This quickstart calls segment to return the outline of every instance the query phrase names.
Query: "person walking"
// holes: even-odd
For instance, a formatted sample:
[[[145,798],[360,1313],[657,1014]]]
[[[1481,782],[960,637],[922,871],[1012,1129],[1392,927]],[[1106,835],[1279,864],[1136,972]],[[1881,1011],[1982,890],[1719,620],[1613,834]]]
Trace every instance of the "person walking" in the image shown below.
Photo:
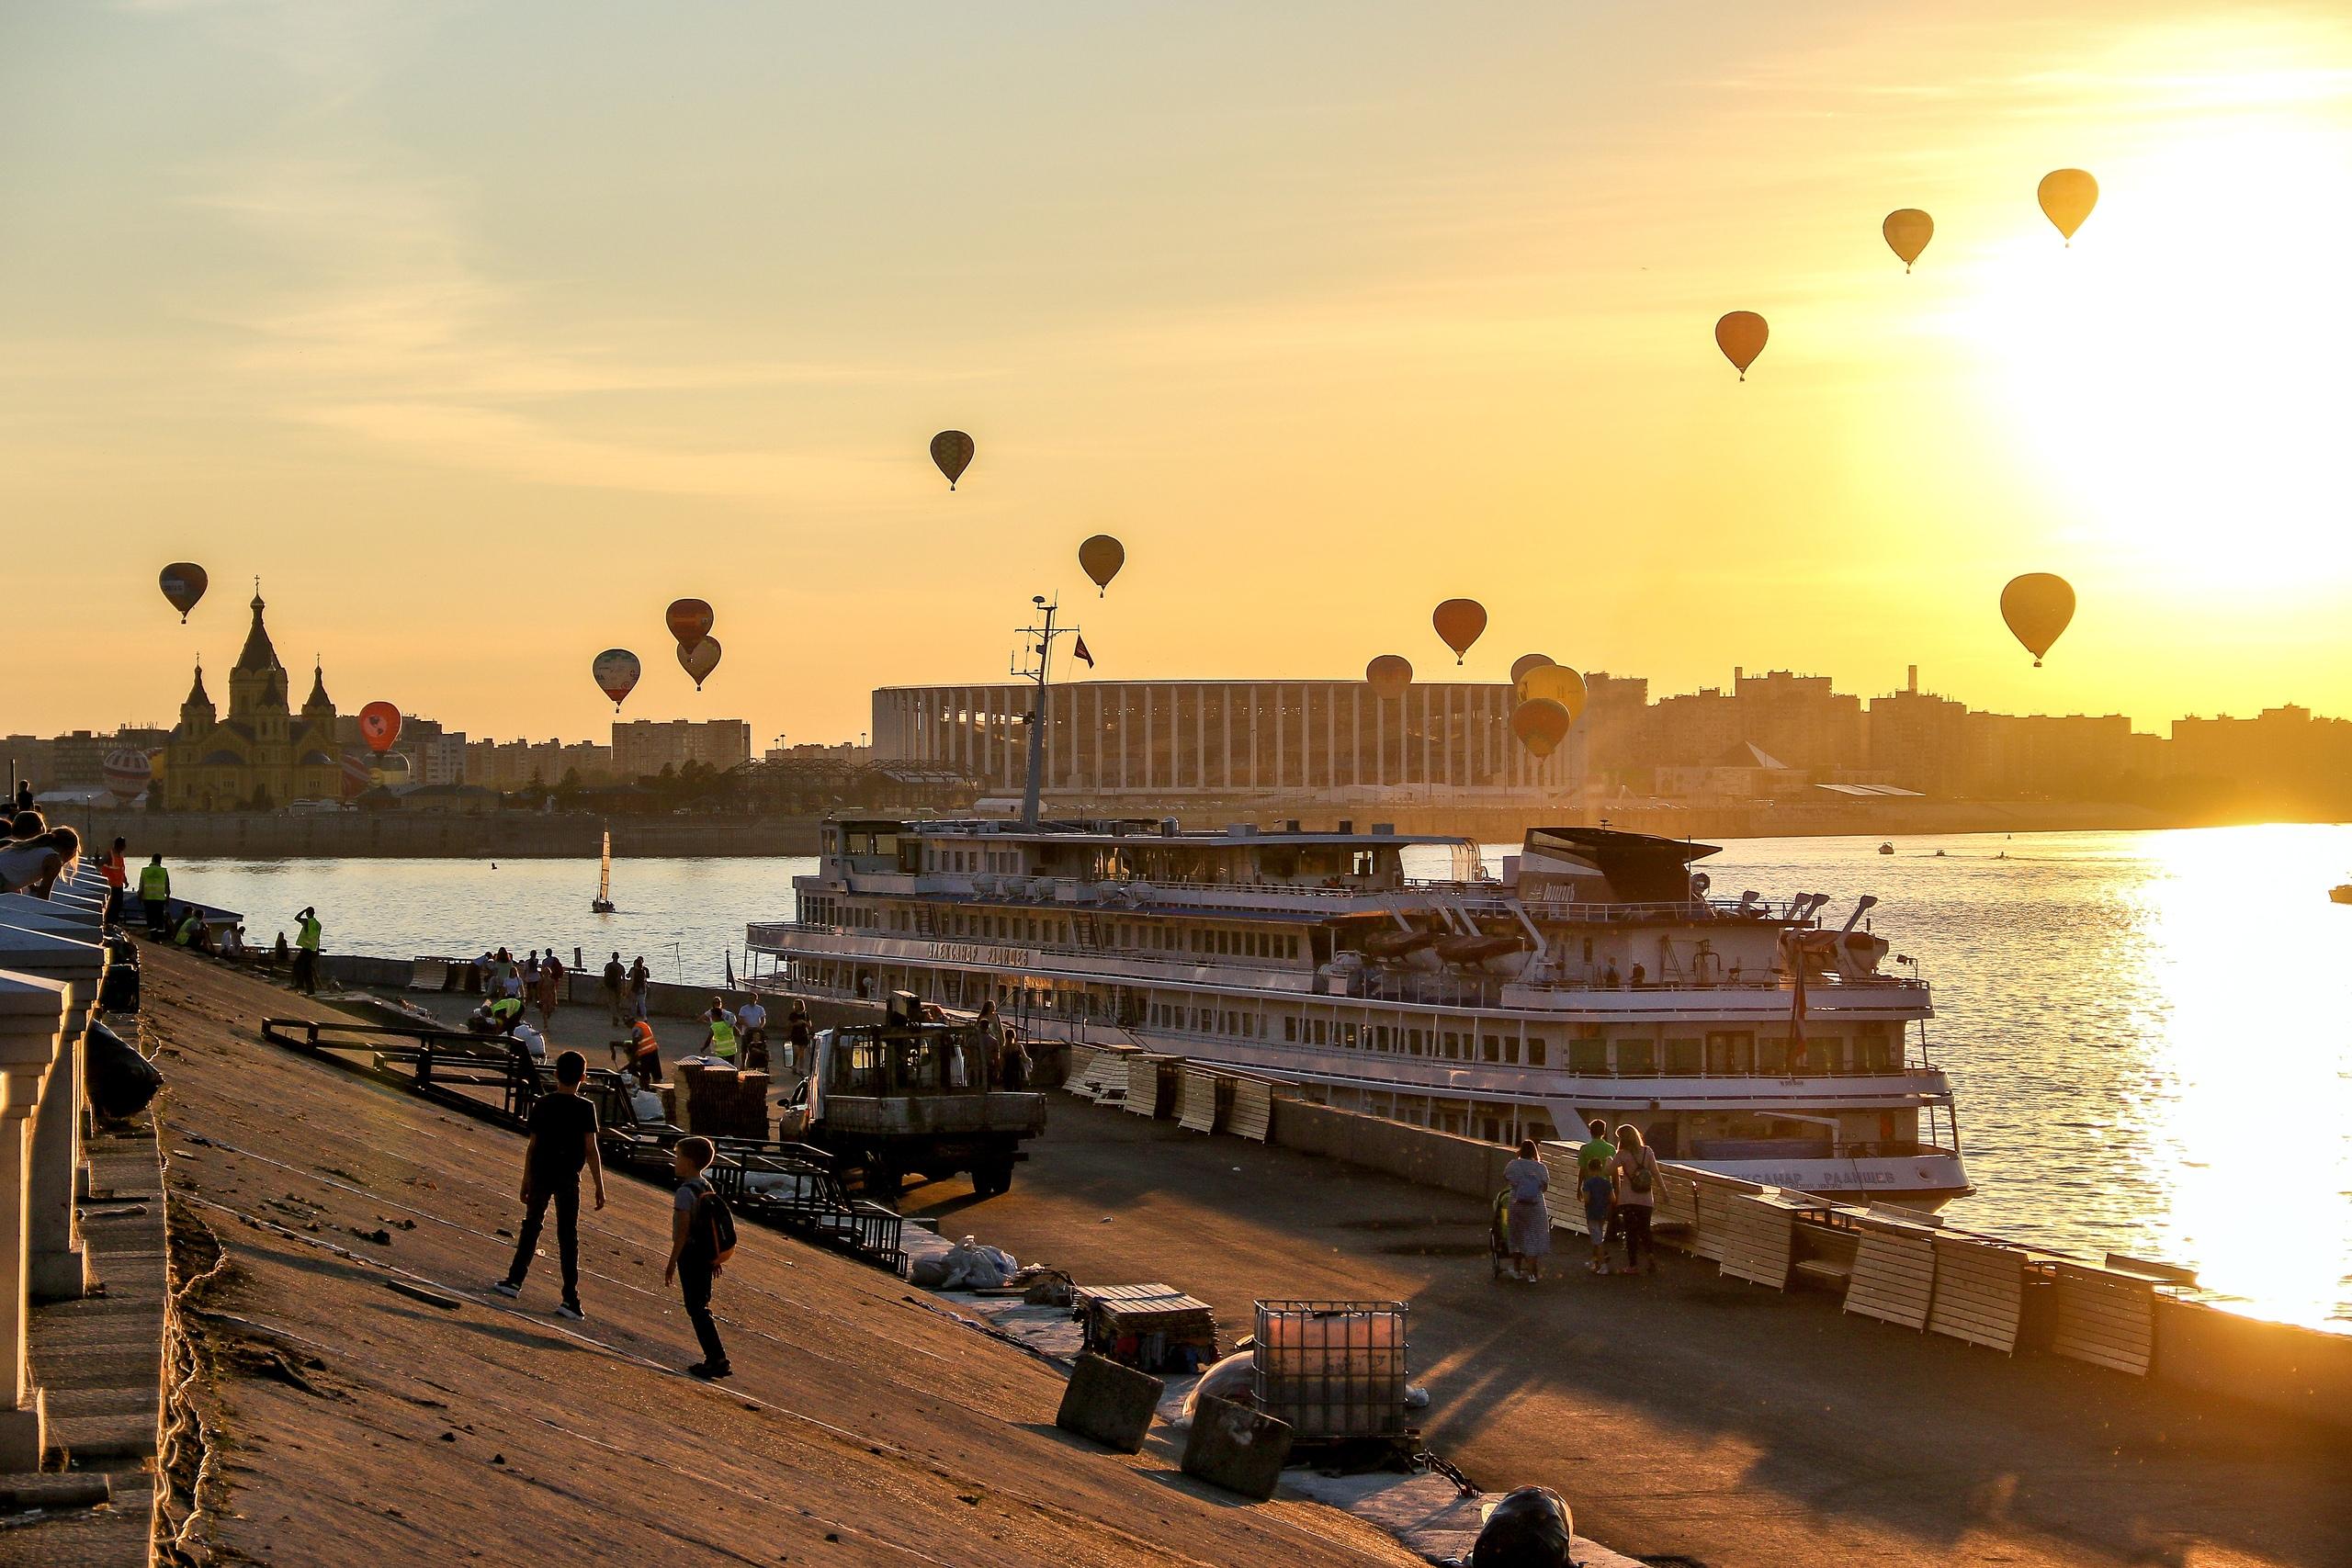
[[[147,928],[152,938],[163,939],[169,936],[168,918],[171,897],[171,878],[159,852],[153,855],[150,862],[140,873],[139,892]]]
[[[103,918],[104,925],[112,926],[119,923],[128,888],[127,839],[118,836],[110,848],[99,859],[99,868],[108,889]]]
[[[566,1049],[556,1058],[556,1088],[537,1100],[530,1113],[521,1191],[526,1215],[508,1274],[493,1287],[502,1296],[518,1298],[537,1247],[548,1201],[555,1205],[563,1294],[555,1315],[575,1321],[584,1316],[579,1299],[578,1238],[579,1176],[584,1166],[592,1177],[595,1209],[603,1210],[605,1199],[594,1106],[579,1092],[587,1068],[582,1054]]]
[[[1626,1272],[1656,1273],[1657,1264],[1650,1229],[1655,1206],[1657,1168],[1656,1158],[1636,1127],[1624,1123],[1615,1130],[1616,1153],[1613,1157],[1614,1196],[1624,1242]]]
[[[537,1004],[541,1015],[543,1030],[551,1030],[553,1014],[560,1007],[566,967],[551,946],[542,960],[537,984]]]
[[[673,1147],[673,1170],[679,1180],[673,1202],[671,1251],[662,1275],[665,1286],[676,1280],[681,1285],[684,1307],[697,1337],[704,1359],[686,1368],[690,1375],[708,1381],[731,1376],[731,1367],[710,1311],[713,1284],[734,1249],[734,1233],[731,1212],[703,1174],[716,1155],[712,1142],[702,1135],[682,1137]]]
[[[769,1053],[766,1029],[768,1019],[767,1010],[757,990],[753,988],[745,1003],[738,1010],[735,1016],[743,1053],[743,1065],[747,1070],[765,1072],[769,1067]]]
[[[628,971],[632,1015],[639,1021],[647,1018],[649,1010],[650,976],[642,954],[635,958]]]
[[[602,978],[611,1023],[616,1028],[624,1027],[628,1021],[625,1012],[628,984],[628,972],[615,950],[603,969]]]
[[[1598,1275],[1611,1273],[1607,1250],[1608,1229],[1613,1207],[1615,1146],[1607,1140],[1605,1124],[1597,1118],[1589,1122],[1590,1139],[1580,1146],[1578,1156],[1579,1190],[1584,1205],[1592,1255],[1587,1267]]]
[[[1503,1174],[1510,1197],[1507,1229],[1514,1278],[1528,1282],[1540,1282],[1543,1258],[1551,1252],[1551,1222],[1545,1200],[1549,1179],[1548,1171],[1539,1157],[1534,1139],[1524,1139],[1519,1144],[1516,1156],[1506,1164]]]
[[[796,998],[790,1005],[786,1024],[786,1037],[790,1054],[789,1071],[804,1075],[813,1071],[813,1030],[810,1019],[804,1003]]]
[[[611,1050],[624,1069],[634,1074],[642,1089],[652,1089],[660,1077],[659,1045],[652,1028],[647,1020],[640,1018],[628,1021],[626,1039],[611,1043]]]
[[[313,907],[305,907],[297,916],[299,927],[292,975],[294,987],[305,995],[316,995],[317,971],[322,948],[322,928]]]

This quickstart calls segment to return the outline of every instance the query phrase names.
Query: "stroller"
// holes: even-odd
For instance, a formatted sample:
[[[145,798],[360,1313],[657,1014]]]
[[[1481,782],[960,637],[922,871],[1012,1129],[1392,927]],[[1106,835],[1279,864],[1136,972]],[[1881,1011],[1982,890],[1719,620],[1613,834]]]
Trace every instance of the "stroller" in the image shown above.
[[[1510,1277],[1512,1254],[1510,1243],[1510,1213],[1512,1196],[1507,1188],[1498,1192],[1490,1212],[1489,1243],[1491,1278],[1498,1281]]]

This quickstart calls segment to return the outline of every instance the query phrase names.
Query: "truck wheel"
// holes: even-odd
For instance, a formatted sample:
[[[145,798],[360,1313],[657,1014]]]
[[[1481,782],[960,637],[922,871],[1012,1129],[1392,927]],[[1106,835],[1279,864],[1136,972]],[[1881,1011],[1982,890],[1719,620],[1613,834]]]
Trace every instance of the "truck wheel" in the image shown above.
[[[887,1159],[878,1157],[869,1161],[865,1168],[864,1180],[868,1198],[895,1205],[901,1193],[901,1177],[895,1165]]]
[[[1010,1157],[999,1156],[978,1162],[974,1168],[972,1179],[975,1192],[981,1195],[1000,1195],[1009,1190],[1012,1181],[1013,1163]]]

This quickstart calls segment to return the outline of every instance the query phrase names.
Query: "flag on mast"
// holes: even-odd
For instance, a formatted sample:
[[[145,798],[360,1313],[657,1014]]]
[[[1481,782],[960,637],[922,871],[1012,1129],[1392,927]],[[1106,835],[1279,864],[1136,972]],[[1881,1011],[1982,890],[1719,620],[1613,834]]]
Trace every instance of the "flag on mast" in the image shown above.
[[[1094,667],[1095,661],[1093,657],[1085,643],[1081,634],[1076,639],[1073,650],[1074,657],[1082,661],[1091,669]]]

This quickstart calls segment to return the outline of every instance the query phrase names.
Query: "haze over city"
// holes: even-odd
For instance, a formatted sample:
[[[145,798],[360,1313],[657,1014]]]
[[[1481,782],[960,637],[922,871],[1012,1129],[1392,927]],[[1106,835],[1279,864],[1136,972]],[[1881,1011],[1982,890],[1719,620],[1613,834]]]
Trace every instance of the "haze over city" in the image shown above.
[[[640,14],[538,5],[152,3],[18,6],[0,26],[0,197],[17,241],[0,252],[0,511],[58,542],[17,568],[21,635],[62,648],[96,603],[110,630],[9,703],[8,728],[169,719],[195,655],[226,665],[258,573],[289,666],[321,651],[347,705],[379,698],[489,734],[601,734],[590,655],[634,646],[649,668],[627,716],[749,716],[757,736],[854,737],[878,684],[998,678],[1027,595],[1060,592],[1080,615],[1102,677],[1345,676],[1396,650],[1426,675],[1496,679],[1526,650],[1689,691],[1739,665],[1820,670],[1863,693],[1894,689],[1915,660],[1946,690],[2003,712],[2126,712],[2149,729],[2183,712],[2352,708],[2338,629],[2352,562],[2332,464],[2352,325],[2335,300],[2352,150],[2352,24],[2335,8],[1999,4],[1934,20],[1844,6],[1396,11],[1046,6],[901,17],[691,5]],[[2082,599],[2065,642],[2038,671],[2000,625],[1999,586],[2027,570],[2065,574]],[[672,662],[660,615],[680,594],[710,599],[727,660],[699,696]],[[2034,181],[2064,164],[2098,170],[2101,203],[2068,249],[2035,209]],[[1771,345],[1743,386],[1714,350],[1710,324],[1735,308],[1770,318]],[[1493,624],[1458,672],[1427,620],[1442,594],[1481,598]],[[207,562],[215,589],[185,628],[154,600],[154,570],[172,558]],[[1886,252],[1880,217],[1909,204],[1935,212],[1936,240],[1909,276]],[[1097,602],[1070,552],[1099,528],[1126,541],[1127,570]],[[932,431],[971,430],[980,455],[953,495],[923,456]]]

